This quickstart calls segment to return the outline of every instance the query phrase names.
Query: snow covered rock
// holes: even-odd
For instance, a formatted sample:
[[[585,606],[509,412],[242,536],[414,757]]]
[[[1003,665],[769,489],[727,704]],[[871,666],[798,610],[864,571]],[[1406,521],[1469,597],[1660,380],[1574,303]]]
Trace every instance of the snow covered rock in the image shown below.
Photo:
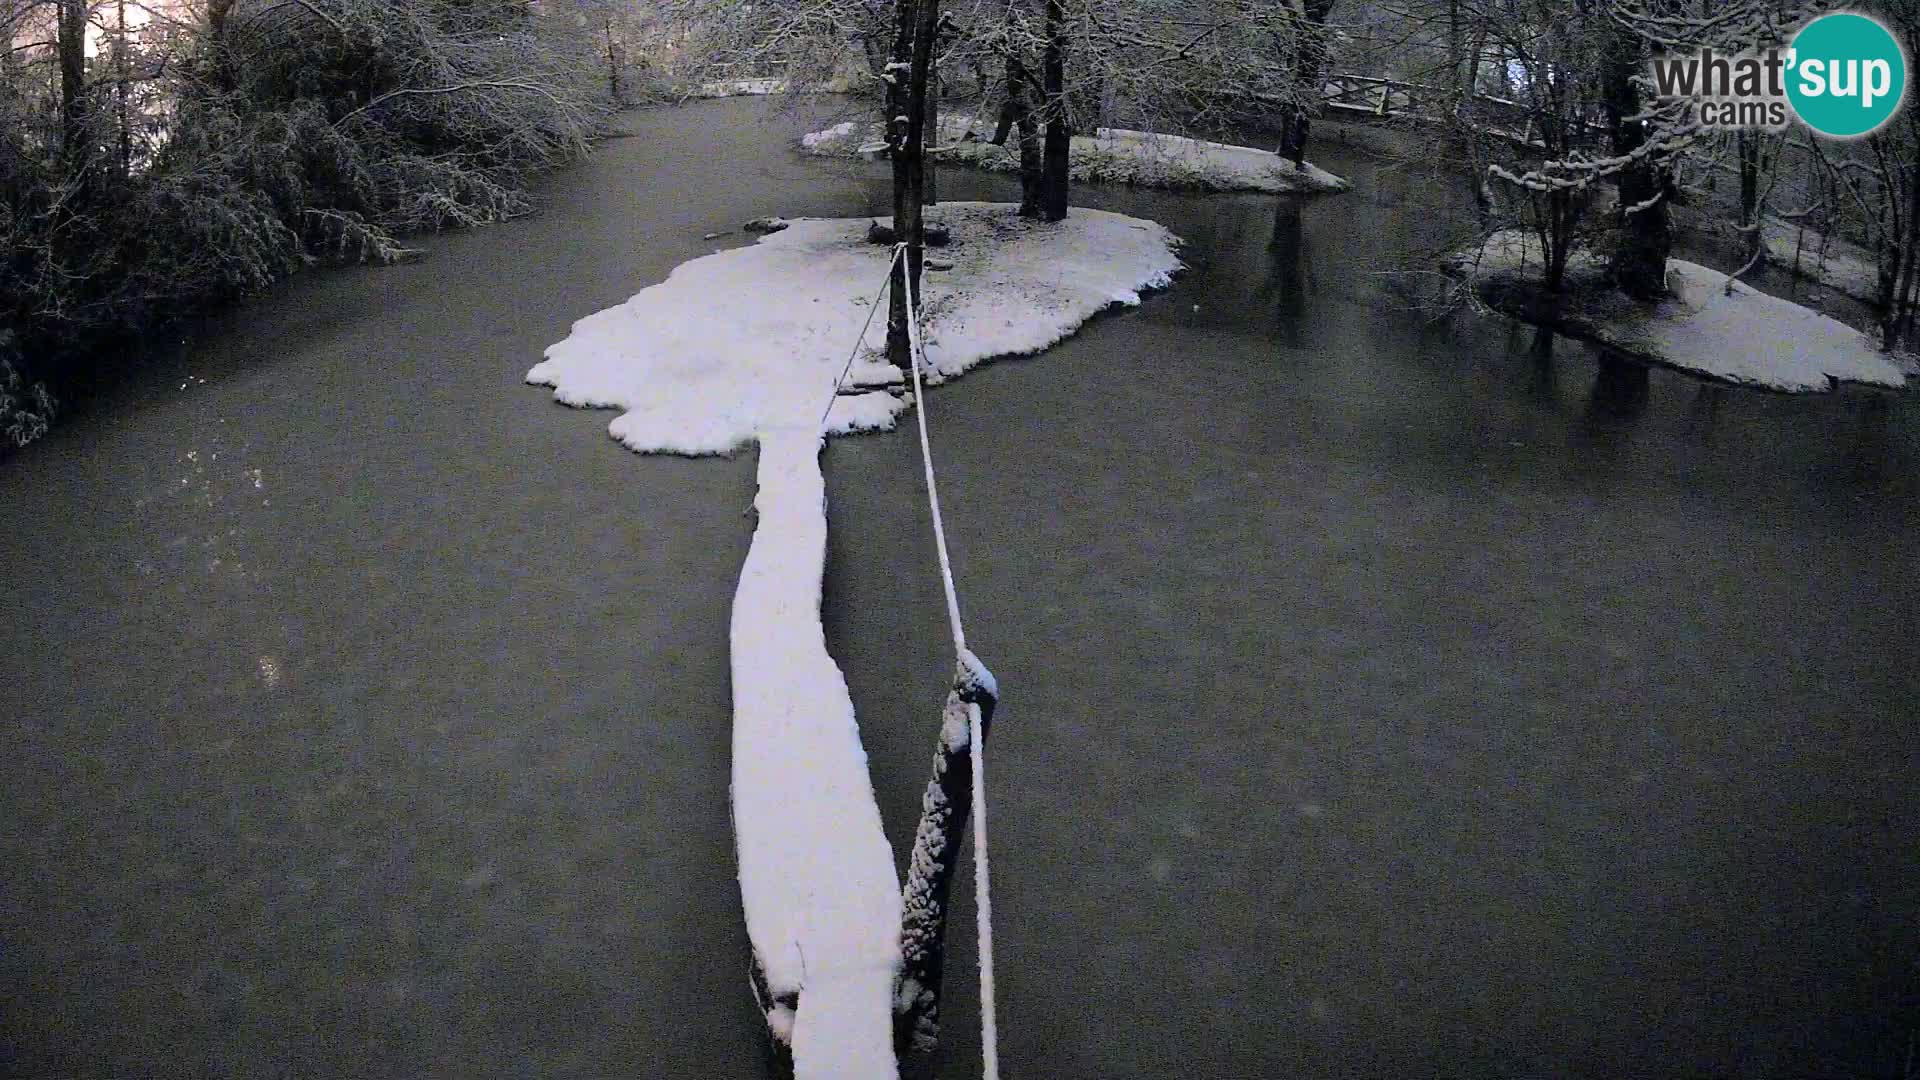
[[[842,219],[797,219],[754,244],[694,259],[622,304],[583,318],[526,376],[571,406],[619,408],[609,433],[640,452],[705,455],[759,444],[758,522],[736,594],[731,633],[734,709],[732,793],[741,894],[769,1033],[791,1050],[799,1079],[894,1077],[892,1018],[900,956],[902,901],[844,677],[827,651],[819,613],[826,537],[825,488],[818,457],[825,435],[890,427],[908,403],[883,390],[837,396],[838,380],[886,276],[891,250],[866,243],[867,217]],[[953,235],[945,256],[955,269],[923,281],[929,380],[949,379],[990,358],[1043,350],[1110,305],[1139,303],[1141,290],[1167,284],[1178,268],[1175,237],[1156,223],[1086,208],[1053,225],[1021,220],[1009,204],[951,203],[928,209]],[[876,318],[851,380],[890,383],[881,362],[886,320]]]
[[[1890,388],[1904,387],[1905,372],[1864,333],[1818,312],[1756,290],[1707,267],[1675,258],[1668,261],[1668,298],[1652,304],[1635,302],[1606,282],[1604,261],[1591,252],[1577,251],[1569,261],[1563,295],[1552,299],[1542,292],[1542,248],[1535,236],[1508,230],[1489,237],[1481,246],[1457,253],[1446,260],[1447,272],[1471,280],[1476,290],[1497,309],[1643,361],[1724,382],[1783,392],[1825,392],[1843,382]]]

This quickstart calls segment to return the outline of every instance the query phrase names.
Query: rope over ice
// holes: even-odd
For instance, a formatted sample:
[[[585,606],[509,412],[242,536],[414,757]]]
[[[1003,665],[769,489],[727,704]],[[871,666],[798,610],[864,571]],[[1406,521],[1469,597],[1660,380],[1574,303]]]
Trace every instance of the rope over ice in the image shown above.
[[[998,1080],[997,1023],[994,993],[992,936],[984,770],[984,736],[980,706],[969,703],[969,736],[972,770],[972,797],[976,902],[984,1080]],[[910,275],[905,275],[907,324],[916,417],[938,557],[957,662],[964,667],[980,667],[979,662],[967,649],[942,519],[929,440],[926,403],[921,375],[925,357],[918,319],[918,302]],[[906,245],[896,245],[896,259],[904,253]]]
[[[981,710],[977,704],[968,704],[971,765],[975,881],[982,1031],[983,1077],[987,1080],[998,1080],[997,1023],[994,990],[986,800],[984,773],[984,738]],[[957,661],[963,667],[983,667],[967,648],[940,508],[928,433],[927,412],[921,374],[925,358],[918,320],[918,298],[914,293],[911,275],[907,275],[906,310],[916,416],[939,564]],[[897,245],[896,259],[906,246]]]
[[[971,782],[971,793],[982,1034],[983,1080],[999,1080],[996,1009],[994,991],[989,862],[985,798],[984,763],[985,718],[981,695],[990,713],[998,689],[990,672],[967,647],[940,507],[930,445],[922,370],[926,361],[918,315],[918,303],[909,274],[905,297],[912,391],[937,554],[957,666],[955,694],[967,710]],[[822,427],[846,381],[880,304],[877,296],[856,344],[835,386],[822,417]],[[896,244],[887,266],[888,280],[905,258],[907,244]]]

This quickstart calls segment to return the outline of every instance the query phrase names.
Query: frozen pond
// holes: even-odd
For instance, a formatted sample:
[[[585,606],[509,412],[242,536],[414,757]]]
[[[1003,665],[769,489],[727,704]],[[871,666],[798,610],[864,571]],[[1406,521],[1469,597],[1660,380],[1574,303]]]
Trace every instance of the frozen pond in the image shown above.
[[[1422,324],[1376,272],[1409,244],[1438,243],[1453,194],[1337,146],[1314,155],[1356,190],[1307,204],[1081,188],[1078,200],[1169,224],[1193,269],[1141,309],[1101,319],[1041,359],[992,365],[932,395],[936,450],[970,639],[1005,689],[991,758],[1002,1056],[1017,1076],[1896,1076],[1920,1015],[1920,798],[1911,779],[1920,696],[1920,421],[1911,402],[1763,397],[1654,372],[1643,408],[1595,408],[1596,366],[1574,347],[1544,363],[1496,323]],[[634,133],[550,184],[541,216],[432,242],[422,263],[310,276],[208,326],[147,378],[0,468],[0,680],[11,706],[0,744],[13,769],[0,800],[0,1076],[760,1077],[728,818],[727,612],[749,533],[754,461],[637,458],[520,377],[574,319],[623,300],[753,216],[879,212],[884,166],[803,159],[785,146],[807,123],[744,98],[626,116]],[[860,714],[889,836],[905,855],[950,663],[913,441],[903,433],[836,441],[825,458],[833,514],[826,625]],[[946,1037],[950,1076],[977,1069],[965,903]],[[947,198],[1008,198],[1009,178],[944,172]]]

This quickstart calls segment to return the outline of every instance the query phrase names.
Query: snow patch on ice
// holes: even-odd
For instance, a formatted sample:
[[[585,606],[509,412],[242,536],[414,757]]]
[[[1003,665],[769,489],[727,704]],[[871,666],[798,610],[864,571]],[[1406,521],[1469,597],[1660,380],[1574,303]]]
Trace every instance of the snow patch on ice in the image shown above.
[[[636,451],[693,455],[729,453],[767,431],[794,430],[827,434],[890,428],[906,403],[882,392],[837,397],[823,426],[819,417],[857,340],[868,365],[883,362],[884,310],[859,337],[884,276],[891,250],[864,240],[871,219],[800,219],[757,242],[682,263],[663,283],[583,319],[526,375],[529,383],[552,386],[557,399],[568,405],[625,409],[609,426],[611,435]],[[1019,219],[1005,204],[955,202],[930,208],[928,219],[949,226],[954,240],[942,253],[955,269],[923,278],[924,327],[932,381],[944,381],[992,357],[1037,352],[1059,341],[1106,306],[1138,304],[1141,290],[1165,286],[1179,267],[1176,238],[1158,223],[1077,207],[1064,222],[1046,224]]]
[[[789,81],[779,78],[754,78],[738,80],[728,80],[704,83],[691,95],[698,98],[720,98],[738,96],[760,96],[785,93],[790,89]]]
[[[741,893],[750,938],[772,1002],[797,1000],[797,1007],[768,1005],[769,1030],[792,1046],[797,1077],[893,1077],[892,1008],[900,959],[901,897],[844,677],[827,651],[819,615],[826,535],[825,488],[818,457],[826,435],[890,427],[908,404],[886,391],[835,396],[836,384],[885,276],[892,249],[865,242],[869,218],[796,220],[754,244],[692,260],[622,304],[583,318],[526,376],[569,405],[620,408],[608,431],[628,448],[650,453],[721,454],[758,442],[759,519],[734,600],[731,639],[734,710],[732,797]],[[924,326],[933,381],[951,378],[992,357],[1043,350],[1110,305],[1138,303],[1141,289],[1167,284],[1178,267],[1175,236],[1156,223],[1086,208],[1053,225],[1024,221],[1004,204],[948,203],[930,209],[929,217],[950,227],[953,271],[925,277]],[[855,373],[875,377],[885,334],[883,312],[867,333]]]
[[[777,1005],[766,1013],[767,1024],[779,1041],[791,1045],[795,1011],[784,1005]]]
[[[852,141],[856,138],[857,124],[853,121],[845,121],[823,130],[804,134],[801,139],[801,144],[804,149],[834,153],[838,153],[855,145]]]
[[[855,362],[849,369],[847,375],[847,384],[851,386],[862,386],[867,387],[904,384],[904,377],[900,369],[889,363],[867,360]]]
[[[1825,392],[1844,382],[1900,389],[1907,379],[1898,364],[1867,335],[1828,316],[1752,288],[1717,271],[1681,259],[1668,259],[1668,298],[1649,304],[1636,302],[1615,291],[1605,279],[1605,261],[1582,250],[1569,259],[1565,293],[1553,318],[1555,329],[1646,361],[1729,383],[1785,392]],[[1449,271],[1469,278],[1498,308],[1545,310],[1538,288],[1543,268],[1538,238],[1518,231],[1503,231],[1488,238],[1482,246],[1449,257]]]
[[[1765,218],[1762,227],[1762,240],[1768,261],[1797,276],[1819,283],[1857,300],[1873,304],[1879,298],[1879,269],[1873,253],[1859,245],[1775,218]]]
[[[1688,261],[1670,260],[1667,282],[1674,295],[1652,320],[1620,320],[1614,324],[1622,340],[1689,370],[1730,382],[1796,392],[1830,390],[1837,381],[1896,388],[1904,386],[1905,376],[1869,336],[1830,317],[1735,281],[1728,296],[1726,275]]]
[[[827,651],[819,614],[826,535],[824,480],[819,467],[817,429],[791,425],[759,432],[757,526],[734,598],[731,639],[734,710],[732,800],[742,897],[751,936],[773,997],[799,993],[791,1033],[799,1076],[891,1076],[890,1023],[886,1008],[898,959],[899,887],[871,788],[859,732],[843,675]]]
[[[1076,135],[1071,139],[1070,174],[1075,181],[1120,183],[1177,190],[1301,193],[1345,191],[1351,186],[1346,180],[1309,163],[1297,170],[1291,161],[1262,149],[1121,128],[1098,128],[1093,136]],[[995,171],[1018,171],[1018,149],[1011,141],[999,147],[986,141],[993,133],[969,115],[942,118],[939,160],[960,162]],[[801,149],[819,156],[855,156],[885,135],[881,124],[848,121],[802,136]]]

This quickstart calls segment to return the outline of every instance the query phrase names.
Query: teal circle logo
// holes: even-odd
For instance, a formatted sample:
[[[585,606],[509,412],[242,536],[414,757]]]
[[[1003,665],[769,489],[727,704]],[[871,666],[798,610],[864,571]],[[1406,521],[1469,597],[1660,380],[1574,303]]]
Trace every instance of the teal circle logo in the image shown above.
[[[1905,97],[1907,66],[1904,51],[1892,33],[1877,20],[1857,13],[1834,13],[1812,19],[1792,40],[1788,63],[1787,96],[1797,115],[1815,132],[1839,139],[1868,135],[1886,123],[1898,109]]]

